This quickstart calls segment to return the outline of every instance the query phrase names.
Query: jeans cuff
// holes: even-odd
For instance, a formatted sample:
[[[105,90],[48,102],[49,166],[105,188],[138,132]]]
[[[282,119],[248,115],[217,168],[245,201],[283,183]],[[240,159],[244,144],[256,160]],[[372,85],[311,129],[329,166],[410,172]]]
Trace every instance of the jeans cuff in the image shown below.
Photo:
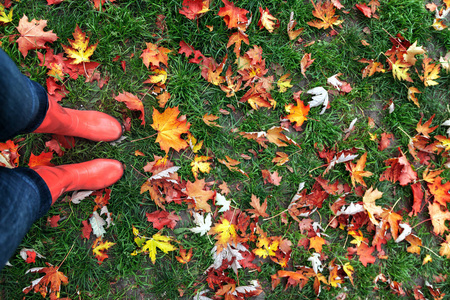
[[[46,115],[49,106],[47,93],[45,89],[38,83],[34,81],[23,75],[27,81],[33,98],[38,99],[39,107],[37,112],[36,117],[21,133],[22,134],[30,133],[36,130],[42,123]]]
[[[40,197],[39,198],[40,203],[39,207],[40,207],[39,211],[35,219],[36,220],[46,215],[50,208],[52,203],[52,198],[51,193],[46,183],[39,174],[35,171],[29,168],[20,167],[16,169],[18,169],[26,176],[25,178],[30,180],[35,187]]]

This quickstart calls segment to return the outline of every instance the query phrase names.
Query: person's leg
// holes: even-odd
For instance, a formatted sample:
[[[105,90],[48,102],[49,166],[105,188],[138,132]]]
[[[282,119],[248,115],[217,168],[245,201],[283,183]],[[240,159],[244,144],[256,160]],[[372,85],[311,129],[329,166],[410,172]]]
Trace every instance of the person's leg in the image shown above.
[[[52,199],[50,191],[44,180],[33,170],[26,168],[9,169],[4,167],[0,167],[0,271],[13,254],[30,228],[34,221],[45,215],[50,208]]]
[[[32,132],[41,124],[44,119],[48,106],[47,94],[44,88],[21,73],[18,69],[15,64],[4,51],[0,47],[0,68],[1,72],[0,77],[0,141],[5,141],[14,137],[19,134]]]

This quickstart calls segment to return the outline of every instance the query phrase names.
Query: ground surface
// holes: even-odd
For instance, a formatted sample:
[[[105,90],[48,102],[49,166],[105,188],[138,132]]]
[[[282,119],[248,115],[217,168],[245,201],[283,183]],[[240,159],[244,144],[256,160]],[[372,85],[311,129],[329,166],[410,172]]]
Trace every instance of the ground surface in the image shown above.
[[[116,144],[76,139],[76,145],[61,156],[54,154],[51,162],[56,165],[107,157],[122,161],[127,166],[123,178],[111,187],[109,204],[101,203],[101,198],[91,195],[76,205],[64,196],[50,209],[48,217],[61,216],[56,228],[44,217],[35,223],[10,261],[13,266],[4,268],[0,274],[0,299],[41,299],[40,294],[22,292],[39,274],[24,272],[33,267],[44,267],[46,262],[56,266],[68,277],[68,285],[61,287],[60,298],[84,299],[191,299],[208,290],[203,297],[246,297],[244,292],[234,292],[234,286],[247,286],[247,296],[262,289],[259,299],[315,299],[314,282],[322,278],[319,299],[377,299],[420,298],[419,290],[429,299],[439,299],[439,293],[450,295],[448,275],[450,266],[445,250],[448,231],[430,222],[430,206],[437,207],[445,216],[434,217],[434,223],[446,223],[450,172],[446,168],[450,142],[445,139],[447,127],[440,126],[429,134],[425,144],[408,146],[417,134],[416,127],[421,117],[423,123],[435,115],[430,126],[439,126],[450,118],[448,64],[441,64],[435,84],[421,80],[426,54],[436,66],[450,49],[450,31],[432,28],[435,14],[426,8],[427,1],[382,1],[375,13],[378,18],[364,16],[355,6],[365,1],[339,1],[345,7],[335,12],[343,22],[327,29],[319,29],[307,24],[314,20],[312,3],[307,1],[236,1],[235,5],[248,11],[252,21],[245,30],[250,43],[242,43],[240,67],[235,64],[234,46],[227,47],[230,35],[238,30],[226,25],[219,11],[225,6],[222,1],[211,1],[208,11],[192,20],[180,13],[183,1],[118,0],[103,5],[99,12],[90,1],[63,0],[60,4],[49,5],[43,0],[21,0],[5,10],[7,15],[13,9],[12,21],[0,26],[1,46],[17,64],[22,72],[45,86],[49,77],[69,91],[60,103],[65,107],[103,111],[130,125],[124,140]],[[75,80],[65,70],[56,77],[58,66],[43,66],[37,53],[48,55],[48,49],[29,50],[25,58],[19,51],[17,26],[24,15],[30,20],[48,20],[45,31],[52,30],[59,38],[46,46],[62,54],[77,25],[97,47],[89,60],[100,63],[90,75],[100,77],[89,83],[89,64]],[[144,166],[167,154],[156,140],[154,107],[161,113],[175,106],[190,124],[189,132],[204,145],[196,154],[191,147],[171,145],[167,158],[179,169],[168,178],[150,181],[154,194],[140,190],[145,181],[169,165],[145,171]],[[107,228],[102,240],[116,243],[107,251],[108,257],[100,265],[92,250],[94,233],[87,239],[81,235],[95,209],[99,214],[105,204],[115,224]],[[323,86],[329,95],[329,106],[322,115],[322,106],[311,107],[303,124],[295,130],[285,108],[312,101],[307,90]],[[148,242],[158,233],[173,238],[174,251],[165,254],[158,249],[154,262],[146,253],[131,254],[140,248],[134,240],[133,225]],[[53,152],[46,146],[52,135],[28,134],[15,141],[20,147],[20,166],[29,166],[31,153]],[[405,52],[415,41],[427,51],[416,55],[417,63],[405,66],[411,81],[395,79],[390,64],[393,59],[401,61]],[[284,147],[265,140],[266,147],[239,133],[266,132],[275,126],[286,127],[285,134],[301,147],[287,141]],[[214,261],[211,251],[216,243],[226,248],[234,242],[249,248],[214,270],[204,273]],[[174,228],[155,229],[146,215],[162,208],[180,217]],[[216,82],[226,87],[225,76],[229,65],[236,80],[248,70],[240,91],[229,98]],[[207,214],[210,210],[215,231],[202,235],[189,230],[195,227],[193,213]],[[152,57],[148,68],[140,57],[148,47],[146,43],[170,50],[166,64]],[[400,157],[405,154],[410,178],[399,182],[403,169],[381,181],[391,169],[384,161]],[[196,156],[210,156],[211,171],[194,176],[191,164]],[[258,25],[261,13],[266,7],[280,24],[272,33]],[[134,111],[114,98],[125,92],[135,95],[143,105],[143,111]],[[28,264],[18,254],[21,248],[32,248],[47,258]],[[367,66],[361,59],[379,61],[384,71],[363,78],[362,70]],[[437,200],[434,177],[423,179],[427,170],[440,170],[442,201]],[[303,32],[291,41],[286,31],[291,12]],[[200,53],[197,63],[179,52],[182,40]],[[337,73],[352,89],[341,92],[326,81]],[[343,152],[345,157],[354,153],[358,158],[338,164],[324,174],[332,159]],[[419,248],[410,249],[412,237],[394,242],[407,226],[411,227]],[[383,193],[376,201],[377,208],[367,206],[367,190],[371,187]],[[186,264],[178,263],[179,247],[193,250],[193,258]],[[242,97],[262,79],[274,89],[267,86],[242,102]],[[265,64],[250,62],[249,49],[261,49]],[[221,211],[215,192],[232,201],[229,213]],[[143,83],[162,69],[167,72],[167,82]],[[252,196],[268,203],[265,212],[255,212]],[[288,72],[291,86],[282,92],[276,82]],[[300,63],[308,52],[314,60],[302,76]],[[231,170],[221,162],[227,156],[241,163],[235,167],[243,171]],[[203,120],[206,114],[218,116],[216,123],[222,127],[207,125]],[[360,207],[360,213],[338,213],[351,203]],[[288,162],[277,165],[273,162],[277,152],[287,154]],[[417,87],[418,107],[408,97],[409,87]],[[382,134],[393,134],[386,149],[380,150]],[[229,264],[240,260],[243,267],[235,274]],[[165,90],[171,95],[164,106],[158,98]],[[414,185],[425,194],[414,197],[410,186]],[[189,184],[198,184],[200,191],[193,197]],[[366,152],[367,158],[362,170],[356,166]],[[163,203],[157,207],[155,194],[163,193]],[[302,181],[305,190],[292,202]],[[358,178],[356,172],[364,170],[373,174]],[[216,71],[227,54],[224,72]],[[217,235],[220,224],[230,236]],[[263,180],[262,170],[268,170],[273,177]],[[398,56],[385,54],[393,45]],[[237,256],[248,253],[247,265]],[[260,101],[269,93],[273,101]],[[272,289],[278,275],[282,282]],[[199,197],[207,197],[203,206],[198,201]],[[438,9],[445,8],[445,4],[436,1]],[[356,117],[353,129],[345,131]],[[428,254],[432,262],[422,264]],[[224,181],[230,190],[226,196]],[[202,178],[210,185],[202,186]],[[184,132],[180,138],[189,140]]]

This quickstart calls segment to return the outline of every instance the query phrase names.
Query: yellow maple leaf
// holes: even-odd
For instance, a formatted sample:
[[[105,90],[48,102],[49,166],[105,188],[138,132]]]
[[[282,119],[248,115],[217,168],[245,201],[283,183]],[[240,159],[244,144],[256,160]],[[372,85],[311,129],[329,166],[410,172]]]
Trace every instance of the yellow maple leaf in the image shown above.
[[[193,153],[196,153],[202,148],[203,144],[203,140],[197,142],[197,139],[189,132],[188,131],[187,136],[188,143]]]
[[[349,262],[348,262],[344,264],[343,267],[344,272],[346,273],[350,280],[352,285],[354,285],[353,281],[353,277],[354,269],[350,264]]]
[[[196,179],[198,175],[198,172],[207,173],[209,173],[211,169],[211,163],[207,161],[213,158],[209,157],[210,156],[200,156],[196,155],[194,159],[191,163],[192,171]]]
[[[423,71],[424,73],[422,77],[419,73],[419,78],[423,81],[425,86],[431,86],[436,85],[439,83],[433,80],[440,77],[439,75],[440,69],[440,64],[430,64],[430,63],[432,59],[427,57],[426,54],[422,65],[423,67]]]
[[[258,24],[260,27],[260,29],[265,28],[271,33],[273,32],[274,28],[274,26],[276,26],[279,20],[272,15],[271,15],[267,7],[266,8],[264,11],[261,6],[259,9],[261,16],[259,21]]]
[[[171,237],[161,235],[158,233],[153,235],[151,239],[147,240],[140,251],[141,252],[146,252],[148,251],[150,257],[153,264],[155,264],[156,259],[157,247],[165,253],[169,253],[167,252],[171,251],[177,250],[177,247],[173,246],[170,242],[175,240]]]
[[[177,151],[180,151],[188,146],[187,142],[180,137],[180,134],[187,133],[190,127],[190,123],[186,120],[185,116],[178,117],[180,112],[177,106],[173,108],[167,108],[163,113],[159,113],[154,107],[153,114],[153,121],[152,128],[156,130],[158,133],[156,140],[156,142],[160,144],[161,149],[168,153],[169,149],[172,148]]]
[[[442,243],[441,242],[441,247],[439,253],[441,256],[445,256],[450,259],[450,235],[449,233],[446,237],[446,241]]]
[[[116,244],[108,241],[103,242],[101,237],[98,237],[94,242],[92,246],[93,250],[93,254],[95,255],[99,262],[97,263],[101,264],[102,261],[108,257],[108,256],[106,253],[107,250],[114,245]]]
[[[233,243],[237,244],[238,240],[238,236],[236,231],[236,227],[235,225],[230,223],[227,219],[223,218],[220,223],[216,223],[214,227],[212,227],[208,233],[209,235],[216,234],[215,239],[217,240],[216,244],[218,248],[218,252],[221,252],[223,248],[224,248],[229,244]]]
[[[278,88],[279,86],[279,91],[282,93],[287,91],[287,89],[292,87],[291,83],[290,85],[292,79],[286,79],[291,75],[288,73],[282,76],[281,76],[277,82]]]
[[[420,107],[417,97],[416,98],[415,93],[422,93],[415,87],[409,87],[408,90],[408,100],[412,101],[417,107]]]
[[[79,64],[83,62],[89,62],[91,56],[95,50],[98,44],[98,42],[95,44],[88,47],[89,41],[89,36],[87,39],[85,33],[83,33],[77,23],[75,30],[73,34],[74,40],[67,39],[70,43],[71,47],[63,45],[62,46],[67,55],[74,60],[71,64]]]
[[[12,8],[8,14],[5,13],[4,7],[0,2],[0,23],[7,24],[5,23],[10,23],[12,20],[13,9]]]
[[[393,77],[396,79],[401,80],[410,81],[408,82],[413,82],[408,73],[409,69],[409,68],[411,65],[400,60],[396,60],[395,62],[391,64],[392,68]]]
[[[256,231],[258,235],[257,249],[252,250],[253,254],[263,257],[264,260],[267,256],[275,256],[278,249],[280,243],[280,239],[267,237],[267,235],[258,225]]]
[[[416,41],[407,49],[406,54],[403,54],[403,59],[408,63],[412,65],[414,65],[417,59],[416,60],[415,55],[422,54],[426,53],[422,46],[418,47],[417,46],[417,41]]]

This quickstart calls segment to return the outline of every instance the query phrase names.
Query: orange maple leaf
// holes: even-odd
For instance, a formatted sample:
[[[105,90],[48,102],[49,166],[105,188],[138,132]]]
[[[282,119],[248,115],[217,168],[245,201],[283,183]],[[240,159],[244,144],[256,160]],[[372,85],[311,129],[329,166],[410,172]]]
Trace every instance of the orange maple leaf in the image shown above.
[[[376,62],[372,59],[368,60],[369,59],[361,59],[357,62],[366,63],[370,64],[366,66],[362,71],[362,77],[364,78],[367,76],[371,76],[376,72],[380,72],[384,73],[385,71],[382,64],[378,62]]]
[[[450,201],[450,193],[449,195],[450,187],[450,181],[448,181],[444,184],[442,184],[443,177],[442,179],[439,175],[433,181],[433,183],[429,183],[427,184],[430,191],[430,192],[434,197],[435,202],[436,202],[444,206],[448,206],[447,205]]]
[[[421,117],[421,118],[417,124],[416,129],[417,132],[422,134],[426,137],[430,138],[429,133],[433,132],[438,126],[436,126],[431,128],[428,126],[430,126],[435,115],[434,113],[433,116],[427,121],[423,124],[421,124],[422,122],[423,117]]]
[[[322,247],[326,242],[322,237],[316,236],[309,239],[310,240],[310,244],[309,249],[315,249],[316,252],[321,253],[322,249]]]
[[[429,63],[433,60],[425,55],[422,66],[423,66],[423,71],[424,73],[422,77],[419,73],[419,78],[423,81],[425,86],[429,86],[436,85],[439,83],[433,80],[436,79],[440,77],[439,74],[441,66],[440,64],[431,64]]]
[[[267,199],[265,199],[263,204],[261,206],[260,201],[260,199],[254,195],[252,194],[250,205],[255,209],[249,209],[245,210],[250,214],[253,214],[249,217],[255,218],[262,217],[268,217],[270,216],[266,213],[267,205]]]
[[[142,120],[141,125],[145,125],[144,107],[142,101],[136,96],[130,93],[126,92],[122,93],[118,93],[120,94],[114,99],[120,102],[124,102],[129,109],[134,110],[142,112],[141,113],[140,119]]]
[[[295,125],[298,127],[302,125],[305,120],[307,120],[306,116],[307,116],[310,109],[309,105],[305,106],[303,102],[299,98],[295,101],[297,102],[297,106],[292,105],[294,104],[289,104],[285,105],[285,110],[290,114],[285,117],[293,123],[297,123]]]
[[[234,3],[227,0],[222,0],[223,4],[224,2],[225,7],[221,7],[218,13],[218,15],[224,17],[224,21],[229,29],[234,28],[238,28],[244,31],[245,31],[247,24],[248,20],[246,16],[246,14],[250,12],[246,10],[235,6]]]
[[[47,267],[37,268],[33,268],[27,271],[26,273],[30,272],[35,273],[46,273],[43,277],[33,281],[31,285],[25,288],[23,291],[26,294],[32,290],[36,293],[39,293],[45,298],[48,292],[51,300],[59,299],[61,284],[65,285],[68,284],[68,279],[62,272],[58,271],[59,267],[55,267],[50,264],[46,262]],[[50,285],[49,291],[47,286]]]
[[[45,43],[48,42],[52,43],[58,39],[58,36],[51,30],[44,33],[43,28],[47,26],[47,20],[38,20],[34,19],[30,22],[28,21],[28,17],[24,15],[20,20],[18,27],[16,27],[20,34],[20,36],[17,40],[19,50],[25,58],[29,50],[38,49],[42,49],[46,47]]]
[[[94,242],[92,246],[93,252],[93,253],[96,257],[98,261],[98,264],[101,264],[107,257],[108,259],[107,250],[112,246],[116,244],[108,241],[102,241],[102,237],[98,237]]]
[[[450,235],[449,233],[446,237],[446,241],[442,243],[441,242],[441,247],[439,253],[441,256],[445,256],[450,259]]]
[[[414,253],[420,255],[420,251],[421,251],[420,247],[422,246],[422,240],[417,236],[413,234],[409,234],[405,239],[411,244],[407,249],[407,252]]]
[[[210,0],[183,0],[183,5],[182,9],[179,10],[179,13],[185,15],[188,19],[193,20],[197,17],[201,16],[200,15],[209,11]]]
[[[31,168],[38,166],[53,166],[55,165],[50,162],[53,157],[53,152],[42,152],[42,153],[37,156],[36,156],[32,153],[31,152],[30,157],[28,165]]]
[[[178,117],[180,112],[177,106],[173,108],[167,108],[163,113],[159,113],[154,107],[153,114],[153,121],[152,128],[156,130],[158,133],[156,140],[160,145],[161,149],[168,153],[169,149],[172,148],[177,151],[184,149],[188,146],[187,142],[180,137],[180,134],[187,133],[190,127],[190,123],[187,121],[185,116]]]
[[[415,87],[409,87],[408,90],[408,100],[412,101],[417,107],[420,107],[417,97],[414,95],[417,93],[422,93]]]
[[[314,20],[306,23],[309,25],[321,29],[321,28],[326,29],[330,27],[333,28],[333,25],[340,25],[344,20],[338,20],[339,16],[335,14],[335,9],[333,3],[327,0],[322,4],[321,0],[316,5],[312,0],[311,1],[314,7],[313,15],[322,21]]]
[[[438,235],[442,234],[443,233],[448,230],[447,226],[445,225],[445,221],[450,219],[450,213],[447,209],[445,211],[441,209],[441,205],[438,203],[430,203],[428,207],[433,227],[433,232]]]
[[[355,187],[355,182],[357,182],[361,184],[365,187],[366,187],[366,185],[363,179],[363,177],[368,177],[374,174],[369,171],[364,171],[365,165],[366,164],[367,152],[356,162],[358,163],[354,164],[350,162],[346,164],[346,168],[351,174],[352,185]]]
[[[248,35],[244,32],[240,30],[239,30],[231,35],[227,44],[227,48],[234,44],[235,45],[234,49],[234,53],[235,51],[237,57],[240,57],[240,51],[242,42],[247,43],[245,44],[249,45],[249,42]],[[230,72],[230,75],[226,75],[229,76],[231,75],[231,68],[229,68]]]
[[[146,66],[148,69],[150,64],[155,67],[159,67],[160,63],[163,63],[167,68],[168,64],[168,55],[166,55],[172,51],[168,49],[163,47],[158,47],[157,45],[150,43],[146,43],[147,47],[142,53],[140,57],[143,59],[143,62]]]
[[[308,69],[311,65],[315,60],[316,59],[311,59],[311,53],[305,53],[301,60],[301,71],[302,75],[306,78],[306,74],[305,74],[307,67]]]
[[[183,264],[185,264],[189,262],[192,259],[193,253],[192,247],[187,253],[185,248],[180,248],[179,252],[180,256],[176,256],[177,261]]]
[[[237,231],[236,225],[231,223],[228,219],[222,217],[220,221],[216,223],[214,227],[212,227],[208,233],[210,235],[217,234],[214,238],[218,241],[216,242],[217,248],[217,252],[220,253],[227,245],[232,243],[237,244],[239,241],[239,237],[236,231]]]
[[[389,223],[392,235],[394,239],[397,239],[398,235],[399,227],[399,223],[402,219],[402,216],[390,210],[384,210],[382,214],[381,213],[382,220],[388,223]]]
[[[215,192],[207,189],[206,184],[204,179],[196,179],[196,181],[194,182],[187,181],[186,188],[186,193],[190,199],[194,200],[194,208],[197,210],[203,210],[206,212],[211,212],[211,208],[207,201],[211,199],[215,196]]]

